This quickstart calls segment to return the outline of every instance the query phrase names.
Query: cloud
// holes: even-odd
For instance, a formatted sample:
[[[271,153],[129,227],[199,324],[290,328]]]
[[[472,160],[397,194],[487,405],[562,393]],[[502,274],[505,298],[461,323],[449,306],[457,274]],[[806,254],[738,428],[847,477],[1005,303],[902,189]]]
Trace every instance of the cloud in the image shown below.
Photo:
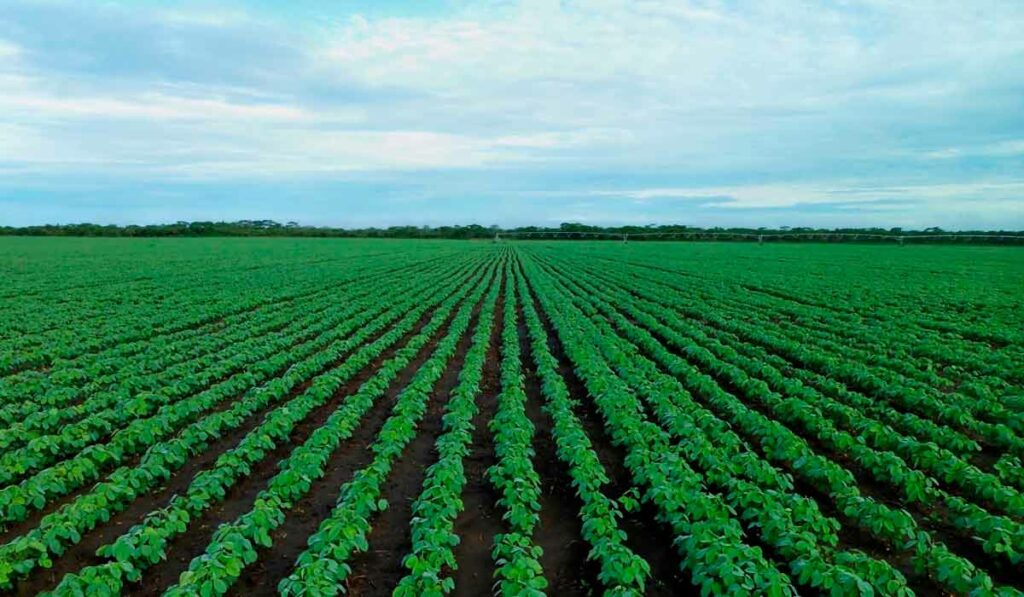
[[[828,184],[789,184],[785,183],[727,186],[629,189],[621,190],[592,190],[583,194],[606,198],[626,198],[640,201],[667,200],[698,202],[703,205],[727,209],[768,209],[815,205],[836,205],[848,209],[856,209],[860,205],[872,205],[876,210],[882,202],[889,206],[958,204],[984,210],[992,204],[997,209],[1016,208],[1016,216],[1024,216],[1024,181],[1000,182],[970,182],[939,184],[860,186],[854,181]]]
[[[1019,222],[1024,149],[1024,5],[1010,0],[979,0],[966,11],[960,2],[929,0],[908,4],[861,0],[811,7],[797,0],[739,1],[618,0],[449,4],[423,15],[394,10],[354,14],[351,3],[317,8],[315,20],[295,6],[170,3],[157,6],[125,3],[13,2],[6,5],[0,39],[0,192],[47,187],[53,179],[87,177],[104,180],[112,190],[183,179],[215,189],[257,180],[278,191],[328,179],[346,183],[373,178],[392,191],[436,202],[453,195],[468,198],[459,213],[486,213],[496,200],[553,218],[597,209],[625,220],[674,217],[669,202],[738,219],[759,210],[848,222],[865,213],[923,209],[964,217],[966,205]],[[534,209],[541,200],[557,200],[560,211]],[[338,198],[338,214],[349,208]]]
[[[926,152],[924,156],[928,159],[943,160],[977,156],[990,157],[1011,157],[1024,155],[1024,140],[1008,140],[974,147],[953,147]]]
[[[21,48],[18,46],[6,40],[0,39],[0,61],[7,61],[18,57],[21,53]]]
[[[309,115],[301,109],[293,106],[266,104],[237,104],[218,98],[196,98],[168,96],[158,93],[145,93],[133,98],[122,98],[79,96],[63,97],[41,94],[6,94],[0,97],[0,108],[9,114],[54,119],[88,118],[107,119],[144,119],[149,121],[172,120],[210,120],[233,119],[250,121],[279,120],[289,120],[294,121],[307,119]]]

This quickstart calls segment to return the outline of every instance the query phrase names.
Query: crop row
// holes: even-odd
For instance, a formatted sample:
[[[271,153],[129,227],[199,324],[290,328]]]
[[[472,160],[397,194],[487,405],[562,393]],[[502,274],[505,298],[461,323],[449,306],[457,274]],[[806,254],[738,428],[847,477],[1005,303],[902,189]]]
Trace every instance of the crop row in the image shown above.
[[[289,354],[281,355],[288,367],[284,374],[248,392],[228,409],[206,417],[192,424],[176,436],[150,447],[138,466],[119,469],[90,492],[45,518],[34,531],[0,548],[0,580],[3,580],[4,562],[8,562],[12,573],[23,574],[39,563],[45,566],[51,554],[61,555],[66,544],[76,542],[81,534],[108,519],[111,514],[122,509],[132,500],[155,486],[217,438],[240,426],[249,417],[270,405],[287,398],[292,391],[382,330],[402,315],[401,321],[387,333],[348,357],[331,371],[320,374],[304,393],[269,413],[261,426],[248,434],[239,444],[238,453],[260,458],[269,450],[268,441],[286,431],[297,422],[292,416],[310,412],[315,405],[328,400],[336,387],[395,342],[411,327],[442,292],[441,286],[424,295],[423,290],[410,292],[408,300],[393,306],[381,304],[371,295],[361,302],[362,312],[346,325],[336,329],[337,336],[330,348],[299,359]],[[186,497],[176,499],[164,514],[173,514],[174,509],[194,507],[224,496],[223,471],[197,475]],[[224,456],[216,464],[240,477],[252,462]],[[429,288],[430,277],[414,280],[421,289]],[[159,526],[160,513],[145,523]]]

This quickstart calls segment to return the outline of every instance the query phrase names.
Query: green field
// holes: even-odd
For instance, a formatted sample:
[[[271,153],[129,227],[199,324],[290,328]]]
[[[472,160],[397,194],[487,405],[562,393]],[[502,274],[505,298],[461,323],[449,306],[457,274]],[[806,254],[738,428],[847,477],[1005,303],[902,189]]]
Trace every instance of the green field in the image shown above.
[[[810,244],[272,239],[0,239],[0,590],[12,594],[353,595],[688,595],[1015,595],[1024,589],[1024,248]]]

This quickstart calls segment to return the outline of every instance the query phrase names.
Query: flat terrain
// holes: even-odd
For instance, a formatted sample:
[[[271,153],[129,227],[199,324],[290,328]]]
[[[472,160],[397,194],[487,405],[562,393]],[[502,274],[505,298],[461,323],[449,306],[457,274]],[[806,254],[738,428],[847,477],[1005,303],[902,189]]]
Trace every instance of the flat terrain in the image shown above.
[[[13,594],[323,595],[650,594],[886,595],[1019,594],[1024,584],[1024,250],[1018,248],[799,244],[407,241],[299,239],[5,239],[0,243],[0,590]]]

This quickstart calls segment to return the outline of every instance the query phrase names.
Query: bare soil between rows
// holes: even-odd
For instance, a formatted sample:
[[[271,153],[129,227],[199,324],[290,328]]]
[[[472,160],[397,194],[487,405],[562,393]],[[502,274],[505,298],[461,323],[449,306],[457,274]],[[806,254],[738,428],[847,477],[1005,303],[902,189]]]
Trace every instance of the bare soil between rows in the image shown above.
[[[401,561],[412,549],[411,524],[413,503],[421,491],[428,467],[437,461],[436,439],[443,433],[442,419],[452,390],[457,386],[480,314],[484,299],[480,299],[474,307],[467,330],[459,340],[455,353],[446,365],[439,380],[435,383],[423,418],[417,428],[417,435],[405,449],[393,468],[381,495],[388,502],[388,508],[376,517],[367,536],[369,551],[357,554],[352,560],[347,594],[361,596],[389,595],[407,573]]]
[[[312,377],[295,388],[283,399],[267,406],[249,416],[243,424],[214,441],[195,457],[187,460],[156,492],[141,497],[132,502],[127,509],[115,515],[106,523],[82,535],[83,539],[54,561],[54,567],[47,570],[37,570],[19,583],[19,592],[24,591],[28,594],[50,589],[66,574],[105,561],[94,554],[97,548],[113,540],[144,519],[146,514],[166,505],[173,496],[184,494],[197,473],[211,466],[221,454],[232,448],[248,433],[262,422],[265,414],[308,389],[312,382]],[[253,467],[251,475],[234,486],[220,505],[192,523],[193,527],[185,534],[173,538],[167,548],[171,558],[145,571],[141,587],[128,587],[127,592],[173,583],[195,555],[203,552],[217,524],[210,524],[221,516],[230,516],[237,509],[236,515],[244,511],[241,506],[243,502],[250,506],[261,484],[256,479],[266,481],[276,470],[278,462],[315,430],[338,404],[340,398],[357,389],[362,382],[369,378],[380,364],[391,356],[425,325],[431,315],[428,310],[410,331],[340,389],[331,400],[314,411],[304,422],[297,425],[287,442],[282,442],[258,464]],[[350,351],[323,369],[328,370],[344,361],[354,351]],[[387,331],[383,330],[369,337],[363,345],[374,341]],[[173,578],[163,578],[172,573]]]

